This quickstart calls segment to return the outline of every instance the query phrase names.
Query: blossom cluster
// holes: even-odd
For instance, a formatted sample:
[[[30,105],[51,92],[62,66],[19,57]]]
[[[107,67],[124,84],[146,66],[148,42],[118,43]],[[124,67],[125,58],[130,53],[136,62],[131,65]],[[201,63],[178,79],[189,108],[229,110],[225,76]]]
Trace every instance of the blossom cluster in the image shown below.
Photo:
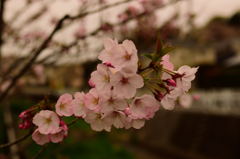
[[[111,39],[104,39],[104,48],[100,53],[98,57],[101,63],[97,65],[97,69],[92,73],[89,82],[91,89],[87,92],[77,92],[73,95],[66,93],[60,96],[53,108],[43,109],[36,113],[27,110],[21,113],[19,117],[28,122],[27,126],[20,126],[20,128],[25,129],[29,128],[33,123],[36,127],[32,137],[35,142],[41,145],[50,142],[57,143],[62,141],[68,135],[68,125],[63,121],[63,117],[68,117],[72,116],[83,119],[94,131],[110,131],[112,127],[129,129],[134,128],[138,129],[144,126],[146,120],[152,119],[161,106],[166,109],[172,109],[177,100],[185,107],[189,106],[189,102],[187,93],[191,86],[191,81],[194,79],[197,68],[192,68],[188,66],[183,66],[174,72],[174,65],[169,61],[170,56],[167,54],[163,56],[152,56],[151,61],[147,66],[143,67],[142,62],[138,57],[137,49],[132,41],[126,40],[121,43]]]
[[[166,84],[162,86],[165,90],[165,93],[159,92],[156,95],[159,100],[160,101],[162,106],[166,109],[173,109],[177,100],[178,98],[179,100],[179,104],[180,104],[184,107],[189,107],[191,103],[192,97],[187,93],[191,87],[191,81],[195,79],[195,75],[198,69],[198,67],[196,67],[192,68],[186,65],[182,66],[176,71],[174,71],[174,66],[169,60],[170,56],[167,54],[162,57],[162,59],[161,63],[164,69],[168,70],[162,74],[162,81]]]

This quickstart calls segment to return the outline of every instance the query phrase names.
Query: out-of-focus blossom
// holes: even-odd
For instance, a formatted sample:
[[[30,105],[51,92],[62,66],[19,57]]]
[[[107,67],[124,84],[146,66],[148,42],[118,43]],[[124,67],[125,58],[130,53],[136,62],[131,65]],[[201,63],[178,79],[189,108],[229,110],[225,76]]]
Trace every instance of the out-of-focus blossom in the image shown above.
[[[82,25],[78,27],[74,33],[74,37],[78,39],[84,38],[86,35],[86,28]]]

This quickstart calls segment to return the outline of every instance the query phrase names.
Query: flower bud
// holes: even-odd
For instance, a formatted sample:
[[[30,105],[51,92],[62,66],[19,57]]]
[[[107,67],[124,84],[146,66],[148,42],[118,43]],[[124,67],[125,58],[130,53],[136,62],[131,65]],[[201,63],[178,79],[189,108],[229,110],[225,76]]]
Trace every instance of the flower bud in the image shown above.
[[[20,123],[18,127],[21,129],[27,129],[31,127],[32,123],[30,120],[25,120],[21,123]]]
[[[22,120],[29,118],[31,115],[29,110],[24,110],[26,111],[21,112],[18,117],[21,119],[24,119]]]
[[[90,87],[95,88],[95,84],[91,81],[93,80],[89,80],[88,83]]]
[[[172,79],[167,79],[166,82],[168,86],[176,87],[177,86],[175,81]]]

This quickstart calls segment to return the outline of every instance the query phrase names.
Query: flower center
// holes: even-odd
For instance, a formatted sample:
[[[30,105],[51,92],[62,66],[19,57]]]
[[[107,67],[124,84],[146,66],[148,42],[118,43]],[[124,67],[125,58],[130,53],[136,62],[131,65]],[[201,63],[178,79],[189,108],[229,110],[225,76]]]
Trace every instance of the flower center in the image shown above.
[[[127,84],[129,82],[128,79],[129,78],[122,77],[121,82],[123,84]]]
[[[104,76],[104,81],[108,83],[110,82],[110,77],[107,75]]]
[[[127,53],[127,51],[124,57],[126,61],[127,61],[131,60],[131,56],[133,55]]]
[[[45,120],[46,124],[50,124],[52,121],[52,119],[50,118],[46,118]]]
[[[60,104],[60,110],[66,109],[65,108],[65,104]]]
[[[93,104],[96,105],[98,104],[99,100],[99,98],[94,98],[93,100]]]

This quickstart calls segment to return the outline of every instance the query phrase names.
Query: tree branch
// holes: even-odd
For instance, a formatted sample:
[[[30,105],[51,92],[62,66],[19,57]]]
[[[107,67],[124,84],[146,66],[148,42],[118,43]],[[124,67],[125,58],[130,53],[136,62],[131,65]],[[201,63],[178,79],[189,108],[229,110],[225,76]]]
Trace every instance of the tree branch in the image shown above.
[[[23,136],[12,142],[6,143],[7,144],[2,144],[0,145],[0,149],[6,148],[19,143],[23,141],[29,137],[29,135],[30,137],[32,133],[31,129],[27,134]]]
[[[0,0],[0,76],[2,72],[1,71],[1,67],[2,55],[2,51],[3,37],[4,23],[4,16],[5,4],[5,0]]]
[[[15,85],[20,77],[26,73],[27,71],[35,61],[42,51],[46,48],[48,44],[51,40],[55,33],[62,28],[62,25],[65,20],[69,18],[68,14],[61,19],[59,21],[51,33],[47,38],[33,54],[33,55],[25,65],[19,72],[16,76],[14,76],[10,83],[3,93],[0,96],[0,101],[1,101],[6,97],[8,93]]]

